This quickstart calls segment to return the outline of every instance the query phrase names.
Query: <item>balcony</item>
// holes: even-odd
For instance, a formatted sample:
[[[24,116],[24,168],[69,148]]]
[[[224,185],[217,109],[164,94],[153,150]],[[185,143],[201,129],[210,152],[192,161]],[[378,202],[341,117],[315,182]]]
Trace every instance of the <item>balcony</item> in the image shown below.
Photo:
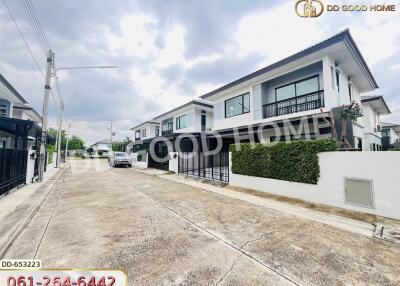
[[[162,136],[168,136],[173,134],[173,129],[168,129],[170,130],[163,130],[162,132]]]
[[[273,117],[305,111],[313,110],[318,109],[324,106],[324,90],[319,91],[310,93],[288,99],[274,102],[269,104],[263,105],[263,118],[268,118]]]

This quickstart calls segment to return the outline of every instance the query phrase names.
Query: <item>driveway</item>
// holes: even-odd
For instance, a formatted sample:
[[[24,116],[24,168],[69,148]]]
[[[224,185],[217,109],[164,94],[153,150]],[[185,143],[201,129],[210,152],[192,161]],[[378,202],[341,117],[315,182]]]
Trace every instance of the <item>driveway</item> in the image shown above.
[[[40,258],[45,268],[122,268],[128,275],[128,285],[366,285],[400,285],[400,245],[344,231],[337,228],[200,189],[129,169],[109,169],[105,162],[98,160],[73,161],[61,180],[52,191],[34,218],[8,250],[6,258]]]

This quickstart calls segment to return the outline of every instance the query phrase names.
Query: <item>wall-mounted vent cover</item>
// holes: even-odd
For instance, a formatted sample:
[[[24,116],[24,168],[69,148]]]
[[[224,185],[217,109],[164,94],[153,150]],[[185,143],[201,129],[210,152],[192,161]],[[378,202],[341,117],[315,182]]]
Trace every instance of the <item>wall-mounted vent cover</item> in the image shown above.
[[[345,187],[345,199],[346,203],[357,205],[370,208],[374,207],[373,199],[372,180],[366,180],[346,178]]]

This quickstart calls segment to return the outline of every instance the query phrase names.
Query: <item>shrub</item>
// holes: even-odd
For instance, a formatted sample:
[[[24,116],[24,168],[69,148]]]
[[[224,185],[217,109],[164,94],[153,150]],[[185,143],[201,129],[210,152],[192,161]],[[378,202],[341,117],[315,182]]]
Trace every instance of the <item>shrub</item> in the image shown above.
[[[232,172],[238,174],[282,180],[312,184],[317,184],[320,174],[320,170],[318,156],[319,152],[336,151],[340,148],[337,141],[332,139],[321,139],[317,140],[283,142],[271,145],[256,144],[255,149],[248,143],[240,144],[241,150],[236,152],[236,145],[229,146],[232,153]]]

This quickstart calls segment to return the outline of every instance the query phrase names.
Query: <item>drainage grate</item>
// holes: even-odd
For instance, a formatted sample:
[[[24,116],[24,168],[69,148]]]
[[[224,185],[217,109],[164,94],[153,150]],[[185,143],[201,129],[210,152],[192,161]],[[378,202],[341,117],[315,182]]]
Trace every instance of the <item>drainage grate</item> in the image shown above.
[[[380,225],[375,225],[375,228],[373,236],[376,238],[382,239],[397,243],[400,243],[400,229],[397,229]]]

